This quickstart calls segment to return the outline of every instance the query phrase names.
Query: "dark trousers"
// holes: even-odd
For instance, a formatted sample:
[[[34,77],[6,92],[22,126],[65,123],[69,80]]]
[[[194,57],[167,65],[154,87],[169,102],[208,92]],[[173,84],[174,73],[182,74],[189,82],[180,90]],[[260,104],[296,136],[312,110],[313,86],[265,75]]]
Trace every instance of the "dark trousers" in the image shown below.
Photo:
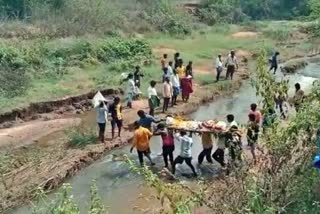
[[[217,74],[216,79],[218,82],[220,78],[220,76],[221,74],[223,69],[220,67],[216,69]]]
[[[269,71],[274,70],[274,74],[275,74],[278,68],[278,65],[271,65],[270,69],[269,70]]]
[[[169,156],[170,163],[173,168],[174,162],[173,153],[175,148],[173,144],[172,146],[163,146],[162,149],[163,151],[162,152],[163,158],[165,165],[166,168],[168,168],[168,158]]]
[[[198,162],[200,165],[203,161],[205,156],[206,158],[206,159],[209,163],[213,163],[213,161],[211,157],[212,147],[211,148],[203,149],[203,151],[199,154],[198,158]]]
[[[168,110],[168,107],[170,102],[170,98],[164,98],[163,109],[163,113]]]
[[[154,116],[154,108],[150,107],[149,114],[149,115]]]
[[[176,106],[177,96],[178,95],[173,95],[172,98],[171,102],[172,108],[175,104]]]
[[[104,142],[105,135],[106,123],[98,123],[99,129],[99,139],[103,144]]]
[[[221,164],[221,166],[225,166],[224,159],[224,150],[219,148],[214,152],[214,154],[212,156],[217,162]]]
[[[146,156],[149,160],[151,163],[151,164],[153,163],[151,158],[150,155],[150,151],[148,150],[146,151],[137,151],[139,160],[141,166],[145,165],[144,164],[143,156]]]
[[[176,165],[178,164],[182,164],[185,160],[186,163],[191,169],[194,175],[198,175],[197,174],[193,165],[192,164],[192,157],[184,157],[178,156],[174,161],[172,171],[173,174],[175,174]]]
[[[235,70],[235,66],[231,65],[230,64],[227,68],[226,77],[227,80],[229,77],[229,75],[232,81]]]

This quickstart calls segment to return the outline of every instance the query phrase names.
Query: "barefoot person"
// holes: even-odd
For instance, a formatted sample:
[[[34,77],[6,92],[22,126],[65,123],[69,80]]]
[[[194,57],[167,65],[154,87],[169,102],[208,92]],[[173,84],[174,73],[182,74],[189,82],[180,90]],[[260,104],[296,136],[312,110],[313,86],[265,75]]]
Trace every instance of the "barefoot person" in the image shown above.
[[[167,54],[163,54],[163,58],[162,56],[160,63],[161,63],[161,68],[162,70],[168,66],[168,58],[167,60],[168,55]]]
[[[296,112],[298,112],[304,99],[304,92],[301,88],[301,85],[298,83],[296,83],[295,86],[295,93],[293,99],[294,105]]]
[[[109,107],[109,115],[111,118],[112,135],[112,139],[114,139],[116,125],[118,128],[118,137],[120,137],[121,133],[122,125],[123,127],[122,112],[122,106],[120,102],[120,98],[119,97],[115,97],[114,99],[114,103]]]
[[[150,139],[152,136],[152,134],[148,129],[141,127],[138,121],[137,121],[134,123],[135,129],[133,140],[133,144],[130,150],[131,154],[134,148],[138,149],[137,150],[138,155],[140,164],[142,166],[144,166],[144,163],[143,156],[146,156],[149,161],[150,161],[151,165],[155,165],[152,160],[150,156],[150,147],[149,143]]]
[[[190,98],[190,94],[193,93],[192,82],[192,77],[190,76],[186,77],[185,77],[181,79],[181,86],[182,98],[183,102],[188,102],[189,98]]]
[[[257,104],[254,103],[250,105],[250,109],[249,114],[251,114],[255,115],[256,122],[260,127],[262,124],[262,122],[263,118],[261,113],[257,108]]]
[[[251,153],[253,157],[254,163],[256,163],[256,156],[255,151],[258,139],[259,133],[259,125],[257,122],[257,120],[255,114],[249,114],[249,121],[247,127],[247,137],[248,145],[250,148]]]
[[[223,70],[222,56],[220,53],[217,58],[215,63],[216,71],[217,75],[216,73],[216,81],[218,82],[220,80],[220,76]]]
[[[160,105],[160,101],[155,87],[156,86],[156,82],[152,80],[150,83],[150,85],[148,89],[148,96],[149,100],[148,98],[149,107],[150,111],[149,109],[149,114],[152,116],[154,116],[154,112],[155,108],[156,108]]]
[[[167,129],[164,124],[160,123],[157,127],[157,129],[154,134],[155,135],[160,135],[162,139],[162,151],[163,159],[165,164],[165,168],[168,168],[168,156],[170,161],[171,167],[173,167],[174,159],[173,153],[175,149],[173,132],[172,131]]]
[[[201,136],[203,148],[202,152],[199,154],[198,159],[198,164],[201,165],[204,159],[205,156],[206,158],[206,159],[209,163],[213,163],[213,161],[211,157],[211,154],[213,146],[213,141],[212,137],[210,133],[203,133]]]
[[[173,93],[171,102],[172,106],[177,105],[177,98],[180,92],[180,82],[178,74],[177,75],[176,70],[173,70],[173,75],[171,76],[171,80]]]
[[[274,73],[275,75],[278,68],[278,61],[277,57],[281,54],[279,52],[275,52],[275,53],[271,58],[269,61],[270,61],[271,66],[269,70],[270,71],[274,70]]]
[[[99,128],[99,139],[101,143],[105,143],[105,137],[106,119],[106,114],[108,113],[108,109],[105,102],[101,101],[98,107],[96,107],[97,117],[97,121]]]
[[[140,69],[140,66],[136,66],[135,68],[134,77],[135,86],[138,88],[140,88],[141,84],[141,78],[145,77],[144,76]]]
[[[171,98],[173,93],[172,92],[172,85],[171,85],[169,77],[166,77],[164,82],[163,85],[163,111],[161,112],[165,113],[168,109],[170,101]]]
[[[232,50],[227,58],[226,65],[227,68],[226,79],[228,79],[230,75],[231,81],[233,78],[233,76],[236,69],[238,69],[238,65],[237,58],[235,55],[235,51],[233,50]]]
[[[133,77],[134,78],[133,74],[130,73],[127,78],[128,79],[127,82],[127,107],[132,108],[133,96],[134,98],[135,92],[135,85],[134,81]]]
[[[173,174],[175,174],[176,166],[177,164],[181,164],[185,161],[186,163],[191,169],[195,177],[197,174],[193,165],[192,164],[192,155],[191,150],[193,143],[191,136],[188,136],[186,132],[185,131],[181,131],[180,134],[178,134],[175,136],[177,140],[181,143],[181,147],[180,154],[174,161],[172,171]]]

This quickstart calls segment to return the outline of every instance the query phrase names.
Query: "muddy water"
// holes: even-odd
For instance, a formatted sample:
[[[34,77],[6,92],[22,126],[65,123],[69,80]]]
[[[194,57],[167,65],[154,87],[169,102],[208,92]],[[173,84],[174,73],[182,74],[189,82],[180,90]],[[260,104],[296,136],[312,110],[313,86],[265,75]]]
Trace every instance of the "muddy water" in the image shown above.
[[[139,213],[152,213],[156,208],[160,206],[156,199],[151,197],[152,192],[149,188],[144,186],[141,177],[131,173],[126,164],[120,161],[113,161],[113,156],[116,155],[126,154],[137,161],[137,155],[129,153],[130,145],[113,151],[101,160],[83,170],[76,176],[66,182],[71,184],[73,188],[72,192],[83,213],[85,213],[89,206],[90,196],[89,189],[92,180],[96,180],[100,195],[105,205],[108,209],[109,213],[120,213],[124,214]],[[257,101],[254,90],[249,81],[242,86],[240,90],[231,97],[225,98],[221,98],[210,104],[199,108],[198,111],[191,115],[191,118],[198,120],[212,119],[215,118],[224,119],[226,115],[232,113],[240,123],[245,123],[247,120],[248,109],[250,104]],[[291,87],[298,81],[306,92],[310,90],[313,81],[320,78],[320,63],[318,64],[310,64],[304,69],[295,74],[284,77],[281,73],[277,74],[277,78],[289,78]],[[153,137],[151,143],[152,157],[157,164],[154,170],[160,170],[163,165],[162,158],[158,155],[161,151],[161,142],[159,137]],[[204,177],[209,178],[214,177],[219,169],[217,164],[209,165],[205,165],[197,169]],[[198,136],[194,136],[193,159],[194,166],[196,164],[197,156],[202,150],[200,141]],[[182,172],[190,172],[186,165],[180,165],[177,170],[178,177],[186,182],[192,182],[192,180],[182,175]],[[9,213],[31,213],[31,207],[22,207]],[[94,115],[85,115],[88,125],[94,125]],[[294,93],[294,89],[290,87],[290,94]],[[180,145],[176,145],[176,156]],[[53,198],[55,194],[51,194],[48,198]]]

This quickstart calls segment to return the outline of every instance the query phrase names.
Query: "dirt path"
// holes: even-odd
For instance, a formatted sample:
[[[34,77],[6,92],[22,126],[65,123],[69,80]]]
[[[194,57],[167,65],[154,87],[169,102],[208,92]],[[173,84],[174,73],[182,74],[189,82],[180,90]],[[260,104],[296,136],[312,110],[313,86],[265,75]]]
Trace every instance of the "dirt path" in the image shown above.
[[[14,147],[20,147],[29,145],[37,142],[37,140],[51,133],[61,130],[63,130],[69,127],[79,125],[82,119],[79,118],[70,118],[66,119],[59,119],[48,121],[34,121],[26,123],[16,127],[5,129],[0,129],[0,149],[7,146]]]

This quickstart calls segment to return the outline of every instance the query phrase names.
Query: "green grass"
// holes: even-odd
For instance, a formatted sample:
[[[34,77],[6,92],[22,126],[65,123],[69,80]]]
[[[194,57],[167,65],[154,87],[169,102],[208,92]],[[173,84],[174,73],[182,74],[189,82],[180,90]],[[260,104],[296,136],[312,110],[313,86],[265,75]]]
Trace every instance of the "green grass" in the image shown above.
[[[185,63],[190,60],[194,62],[194,67],[201,65],[212,65],[213,61],[219,53],[226,55],[231,49],[248,51],[253,52],[258,52],[261,47],[267,47],[270,53],[275,49],[275,41],[262,35],[256,38],[246,38],[236,39],[232,37],[232,33],[243,30],[243,26],[226,25],[225,28],[220,26],[209,28],[200,32],[195,32],[190,36],[182,38],[173,37],[169,35],[157,33],[144,35],[144,37],[151,45],[154,48],[164,47],[174,49],[169,53],[169,58],[173,60],[173,54],[174,50],[179,51],[184,59]],[[125,85],[119,86],[121,72],[131,72],[134,70],[128,69],[121,71],[110,70],[110,65],[100,64],[96,66],[84,67],[72,67],[68,69],[68,73],[64,76],[60,78],[43,78],[33,81],[33,87],[24,94],[13,98],[6,98],[0,97],[0,113],[6,112],[14,108],[25,106],[32,102],[46,101],[66,96],[75,95],[98,89],[107,88],[125,88]],[[159,58],[160,53],[157,54],[156,61],[151,65],[141,67],[145,75],[142,81],[142,85],[141,90],[145,95],[151,79],[161,81],[162,73],[159,66]],[[211,84],[214,79],[212,77],[207,81],[205,76],[199,76],[198,80],[204,84]],[[64,40],[67,44],[72,43],[72,37]],[[260,26],[272,26],[264,22],[257,25]],[[296,27],[297,23],[285,25]],[[276,22],[276,26],[283,24]],[[305,46],[301,46],[300,49],[305,49]]]

